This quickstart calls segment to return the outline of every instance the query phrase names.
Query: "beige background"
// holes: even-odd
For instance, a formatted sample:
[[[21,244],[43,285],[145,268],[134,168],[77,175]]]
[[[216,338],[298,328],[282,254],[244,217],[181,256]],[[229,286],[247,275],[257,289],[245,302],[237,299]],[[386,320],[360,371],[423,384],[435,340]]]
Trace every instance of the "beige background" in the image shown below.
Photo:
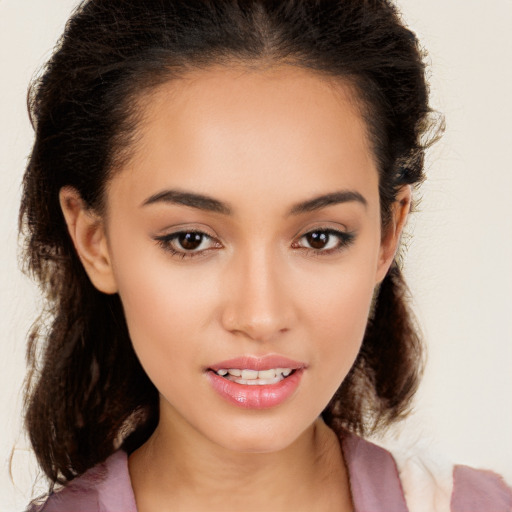
[[[509,29],[512,23],[512,0],[400,0],[406,22],[415,30],[430,53],[433,105],[446,115],[447,131],[443,139],[429,154],[429,180],[422,189],[423,200],[408,229],[414,234],[406,259],[407,273],[415,299],[415,307],[429,347],[428,369],[417,400],[416,413],[402,428],[401,439],[453,461],[495,469],[512,482],[512,169],[511,157],[512,135],[512,40]],[[0,303],[1,340],[0,347],[0,510],[10,512],[24,509],[36,472],[21,432],[21,388],[24,376],[24,336],[36,313],[37,295],[31,283],[18,272],[16,257],[16,223],[21,176],[31,144],[31,131],[25,108],[26,87],[33,72],[46,60],[76,0],[0,0],[0,169],[2,180],[0,191],[0,229],[2,244]],[[14,483],[8,476],[11,454]]]

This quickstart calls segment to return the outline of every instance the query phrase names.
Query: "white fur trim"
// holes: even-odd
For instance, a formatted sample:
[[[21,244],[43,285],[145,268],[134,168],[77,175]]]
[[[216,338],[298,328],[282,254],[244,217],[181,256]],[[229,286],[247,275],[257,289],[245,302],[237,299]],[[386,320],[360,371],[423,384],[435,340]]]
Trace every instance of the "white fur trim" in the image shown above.
[[[412,436],[398,431],[394,436],[373,440],[378,444],[389,450],[395,459],[409,512],[450,512],[450,505],[453,489],[453,464],[445,460],[432,449],[432,443],[428,436],[422,436],[418,434]]]
[[[410,512],[450,512],[450,505],[453,488],[453,465],[448,463],[441,463],[422,456],[400,453],[393,453],[398,468],[402,486],[407,504]]]

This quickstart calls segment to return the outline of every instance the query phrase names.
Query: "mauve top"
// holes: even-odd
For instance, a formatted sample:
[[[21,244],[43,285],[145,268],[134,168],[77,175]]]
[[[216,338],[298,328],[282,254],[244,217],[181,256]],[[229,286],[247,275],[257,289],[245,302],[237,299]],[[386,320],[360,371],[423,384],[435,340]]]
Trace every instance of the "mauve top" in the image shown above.
[[[116,452],[105,461],[69,483],[66,487],[54,493],[42,504],[32,504],[26,512],[137,512],[136,504],[128,470],[127,453],[121,450]],[[359,437],[352,435],[345,435],[341,444],[348,470],[352,497],[355,512],[409,512],[394,458],[388,451]],[[450,512],[512,512],[512,491],[499,476],[492,472],[477,470],[464,466],[453,466],[453,489],[449,503]]]

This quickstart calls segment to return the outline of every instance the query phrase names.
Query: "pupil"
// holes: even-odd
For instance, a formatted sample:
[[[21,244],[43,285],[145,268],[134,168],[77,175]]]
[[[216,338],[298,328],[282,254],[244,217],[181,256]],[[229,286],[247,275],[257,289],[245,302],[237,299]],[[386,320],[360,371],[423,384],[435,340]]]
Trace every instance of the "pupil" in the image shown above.
[[[181,233],[178,238],[179,243],[183,249],[189,250],[193,250],[198,248],[201,244],[203,236],[199,233]]]
[[[329,236],[328,233],[320,232],[312,232],[307,235],[307,239],[308,243],[312,248],[317,249],[322,249],[327,245]]]

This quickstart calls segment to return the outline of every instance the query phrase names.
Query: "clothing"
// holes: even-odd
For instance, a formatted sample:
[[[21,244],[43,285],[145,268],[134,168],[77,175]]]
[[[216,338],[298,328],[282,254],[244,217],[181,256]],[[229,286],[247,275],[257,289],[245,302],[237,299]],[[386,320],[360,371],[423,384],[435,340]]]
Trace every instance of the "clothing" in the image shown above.
[[[355,512],[413,512],[406,501],[409,491],[402,486],[401,475],[394,458],[388,451],[355,435],[347,434],[342,440],[341,444],[348,471]],[[134,495],[129,476],[127,454],[120,449],[105,461],[71,482],[68,486],[52,494],[46,502],[40,505],[32,505],[27,512],[137,512]],[[491,472],[478,470],[463,466],[454,466],[453,471],[453,489],[446,502],[446,507],[439,500],[431,512],[441,512],[445,510],[452,512],[512,512],[512,491],[499,476]]]

